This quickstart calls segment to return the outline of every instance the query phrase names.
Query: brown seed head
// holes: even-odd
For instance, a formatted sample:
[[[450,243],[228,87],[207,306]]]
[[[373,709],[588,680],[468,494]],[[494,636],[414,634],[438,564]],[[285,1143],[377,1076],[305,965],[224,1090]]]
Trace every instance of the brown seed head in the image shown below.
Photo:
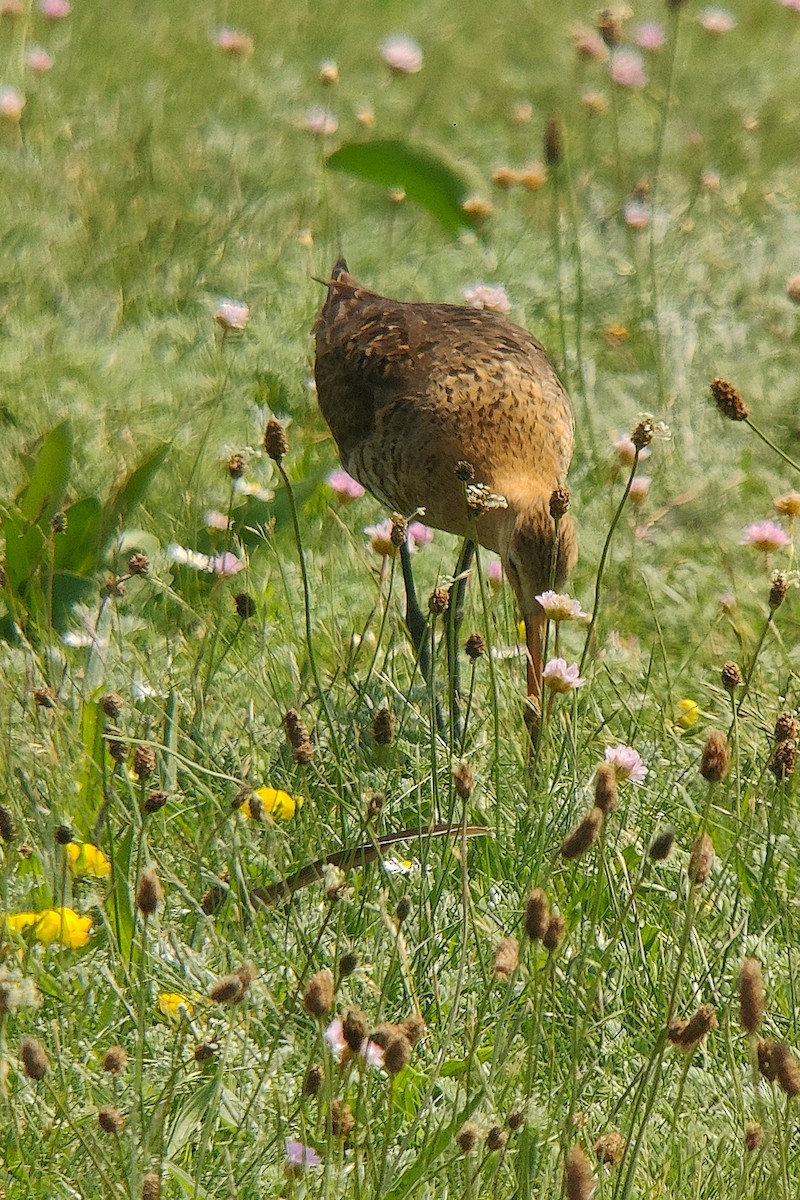
[[[732,695],[743,682],[743,677],[740,668],[736,662],[732,661],[726,661],[722,667],[721,676],[722,686]]]
[[[519,183],[519,172],[508,166],[504,165],[495,169],[492,175],[492,181],[495,185],[503,190],[507,190]]]
[[[49,709],[55,708],[56,704],[56,697],[54,692],[49,688],[38,688],[33,690],[33,697],[37,706]]]
[[[254,599],[249,593],[243,592],[235,595],[234,602],[237,615],[243,621],[252,618],[256,613],[256,604]]]
[[[636,425],[631,432],[631,439],[635,448],[640,451],[649,446],[653,440],[654,432],[654,426],[653,419],[648,416],[643,416]]]
[[[783,572],[775,571],[772,576],[771,586],[768,598],[769,607],[771,611],[777,610],[783,603],[788,592],[789,582],[787,575]]]
[[[390,540],[393,546],[399,549],[406,542],[408,531],[408,521],[400,514],[396,512],[392,514],[391,523]]]
[[[688,866],[688,878],[693,886],[700,886],[706,882],[711,872],[714,860],[714,848],[712,838],[707,834],[701,834],[697,838],[692,849]]]
[[[617,46],[621,40],[623,31],[622,12],[611,7],[605,7],[597,12],[594,19],[595,27],[609,48]]]
[[[155,790],[146,797],[144,805],[145,812],[152,814],[158,811],[165,806],[168,800],[168,792],[161,790]]]
[[[549,919],[545,930],[542,936],[542,943],[545,949],[552,953],[558,949],[563,941],[566,933],[566,921],[562,914],[559,913],[551,915]]]
[[[551,517],[555,520],[559,520],[565,516],[569,510],[571,501],[571,496],[569,488],[564,485],[553,490],[549,500],[549,510]]]
[[[0,804],[0,839],[4,842],[8,843],[14,840],[16,830],[14,818],[11,812],[6,806]]]
[[[517,940],[512,937],[504,937],[498,944],[495,955],[494,972],[496,978],[507,981],[511,978],[518,965],[519,959],[519,946]]]
[[[604,815],[600,808],[592,807],[561,843],[560,852],[562,857],[569,860],[578,858],[584,854],[597,839],[603,827]]]
[[[786,711],[781,713],[777,718],[774,729],[774,737],[777,742],[790,741],[796,741],[800,729],[800,725],[791,712]]]
[[[221,1005],[234,1003],[239,1001],[243,998],[245,990],[240,979],[237,974],[230,974],[216,980],[208,992],[209,998],[213,1003]]]
[[[332,1135],[338,1137],[345,1138],[352,1133],[356,1126],[355,1118],[349,1104],[336,1099],[331,1102],[328,1118],[328,1126]]]
[[[101,707],[104,714],[112,720],[118,719],[122,710],[124,702],[121,696],[115,693],[108,693],[101,698]]]
[[[595,805],[607,816],[613,813],[618,805],[618,789],[616,771],[613,763],[605,762],[598,767],[595,777],[594,795]]]
[[[508,1133],[504,1130],[502,1126],[495,1125],[488,1130],[485,1141],[486,1146],[488,1151],[493,1152],[504,1149],[508,1139]]]
[[[467,1154],[471,1152],[475,1147],[478,1141],[480,1134],[479,1126],[473,1121],[466,1121],[461,1127],[456,1138],[457,1143],[462,1153]]]
[[[123,1047],[118,1045],[113,1045],[106,1050],[102,1062],[102,1069],[110,1074],[117,1075],[123,1074],[127,1067],[128,1058],[127,1053]]]
[[[288,709],[284,717],[284,727],[289,744],[296,749],[304,742],[309,740],[309,732],[302,718],[297,710],[293,709]]]
[[[311,976],[306,986],[303,996],[303,1006],[309,1014],[317,1018],[323,1017],[332,1009],[334,1002],[334,979],[331,971],[326,968]]]
[[[372,722],[371,731],[375,743],[380,746],[389,746],[394,740],[396,729],[396,718],[389,708],[383,707],[375,712]]]
[[[343,954],[338,963],[339,977],[344,978],[351,976],[357,968],[359,963],[358,956],[352,950]]]
[[[324,1077],[324,1072],[323,1067],[319,1064],[313,1064],[307,1071],[303,1084],[302,1092],[304,1096],[314,1096],[318,1094],[321,1088]]]
[[[486,651],[486,646],[484,638],[478,633],[472,633],[466,640],[464,648],[468,658],[473,662],[484,655]]]
[[[442,615],[447,612],[449,606],[450,598],[449,588],[442,586],[437,586],[431,593],[429,598],[428,605],[429,610],[432,615],[437,616]]]
[[[386,799],[385,795],[381,792],[377,791],[369,791],[364,798],[367,800],[366,810],[367,820],[371,822],[376,820],[382,812]]]
[[[200,905],[204,914],[208,916],[213,916],[220,910],[228,896],[227,889],[219,885],[213,885],[202,894]]]
[[[525,1125],[525,1115],[521,1110],[515,1109],[510,1112],[507,1118],[507,1122],[509,1129],[514,1133]]]
[[[722,415],[733,421],[745,421],[749,415],[749,410],[738,390],[728,381],[720,377],[716,377],[711,381],[710,386],[712,397]]]
[[[748,1122],[745,1127],[744,1136],[744,1144],[746,1152],[752,1153],[763,1145],[765,1140],[765,1132],[763,1126],[757,1122]]]
[[[788,493],[776,498],[773,503],[775,510],[781,515],[793,518],[800,516],[800,492],[792,491]]]
[[[380,1022],[372,1031],[370,1035],[370,1039],[383,1050],[388,1045],[389,1039],[397,1033],[400,1027],[395,1024],[390,1022]]]
[[[480,195],[473,195],[466,198],[462,203],[461,207],[463,212],[477,221],[483,221],[492,216],[494,211],[493,206],[489,200]]]
[[[411,911],[411,898],[407,895],[405,895],[398,900],[395,910],[395,915],[398,925],[402,925],[408,917]]]
[[[568,1151],[566,1159],[566,1194],[567,1200],[589,1200],[594,1191],[594,1181],[591,1165],[587,1156],[581,1147],[575,1145]]]
[[[730,763],[730,757],[728,743],[724,734],[713,729],[708,736],[702,752],[699,771],[702,777],[711,783],[716,783],[724,779],[728,772]]]
[[[526,905],[524,924],[526,935],[532,942],[543,938],[549,922],[549,900],[543,888],[536,887],[529,894]]]
[[[761,1038],[756,1043],[757,1063],[760,1074],[769,1082],[774,1082],[777,1076],[777,1059],[775,1054],[776,1044],[774,1040]]]
[[[462,761],[455,766],[453,770],[453,777],[455,789],[457,794],[462,801],[468,801],[471,795],[474,787],[474,774],[472,769],[468,763]]]
[[[420,1040],[426,1028],[423,1018],[418,1014],[412,1014],[407,1017],[399,1024],[398,1029],[407,1039],[412,1047]]]
[[[141,1200],[160,1200],[161,1194],[161,1178],[158,1172],[149,1172],[143,1177],[141,1191]]]
[[[194,1050],[193,1055],[195,1062],[199,1064],[209,1061],[217,1054],[218,1047],[214,1043],[204,1042],[197,1045]]]
[[[563,156],[563,135],[561,122],[558,116],[551,115],[546,124],[544,136],[544,154],[547,165],[553,167],[559,164]]]
[[[594,1144],[594,1151],[599,1161],[614,1167],[618,1167],[622,1160],[626,1147],[626,1140],[623,1135],[616,1131],[612,1131],[599,1137]]]
[[[679,1044],[688,1023],[687,1021],[681,1018],[673,1018],[670,1022],[667,1032],[668,1040],[673,1044]]]
[[[75,840],[74,832],[71,826],[66,824],[61,824],[56,827],[55,834],[55,842],[59,845],[66,846]]]
[[[240,478],[244,475],[246,467],[246,458],[242,453],[236,452],[231,455],[228,459],[226,465],[231,480]]]
[[[154,750],[151,746],[140,744],[135,747],[133,759],[133,769],[138,779],[143,781],[149,778],[154,772],[156,768],[156,755]]]
[[[388,1041],[384,1051],[384,1067],[390,1076],[395,1076],[408,1065],[411,1055],[411,1045],[403,1033],[398,1030]]]
[[[773,1061],[775,1066],[777,1082],[781,1090],[792,1099],[800,1094],[800,1064],[790,1046],[786,1042],[775,1044],[773,1052]]]
[[[313,760],[315,751],[312,742],[309,740],[300,744],[294,751],[294,755],[295,763],[299,766],[307,766]]]
[[[117,1136],[122,1133],[125,1125],[125,1118],[118,1108],[111,1106],[103,1106],[98,1111],[97,1117],[99,1126],[103,1132]]]
[[[54,534],[62,534],[66,532],[68,525],[68,518],[66,512],[60,511],[54,514],[50,521],[51,529]]]
[[[112,575],[108,575],[104,580],[101,586],[101,590],[104,595],[111,599],[124,597],[126,593],[126,582],[124,578]]]
[[[675,843],[676,833],[672,827],[668,826],[658,832],[654,837],[648,850],[649,857],[654,861],[663,861],[667,859],[671,853]]]
[[[26,1036],[20,1040],[20,1056],[26,1075],[36,1081],[41,1081],[49,1070],[49,1060],[44,1047],[36,1037]]]
[[[249,961],[245,961],[236,969],[235,973],[239,979],[244,991],[247,991],[252,984],[258,977],[258,971],[255,965]]]
[[[143,917],[148,918],[154,914],[164,899],[164,891],[158,876],[154,868],[145,868],[141,873],[136,896],[136,904]]]
[[[456,477],[460,482],[468,483],[473,481],[475,477],[475,473],[473,465],[469,462],[465,460],[460,460],[456,463],[455,472]]]
[[[140,575],[147,575],[150,570],[150,561],[148,557],[141,553],[136,553],[129,558],[128,565],[128,573],[135,576]]]
[[[761,969],[760,965],[756,959],[749,958],[744,961],[739,975],[740,1021],[743,1029],[750,1034],[754,1034],[760,1025],[764,1015],[765,1007],[765,994]]]
[[[708,1033],[717,1028],[718,1021],[712,1005],[705,1004],[700,1006],[684,1024],[678,1036],[675,1040],[677,1045],[685,1051],[691,1051],[695,1049]]]
[[[776,746],[769,764],[769,769],[778,781],[786,779],[793,773],[796,759],[796,744],[792,741],[783,741]]]
[[[342,1016],[342,1026],[344,1039],[350,1049],[354,1053],[359,1053],[369,1036],[369,1028],[366,1017],[363,1011],[357,1008],[352,1007],[345,1010]]]
[[[271,418],[266,425],[264,435],[264,448],[269,458],[279,464],[288,451],[288,441],[284,427],[278,420]]]

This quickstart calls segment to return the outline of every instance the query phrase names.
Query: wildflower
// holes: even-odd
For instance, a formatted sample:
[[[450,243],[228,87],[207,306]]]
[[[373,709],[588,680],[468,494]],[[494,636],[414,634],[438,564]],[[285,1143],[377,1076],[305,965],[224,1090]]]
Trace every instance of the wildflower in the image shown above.
[[[110,1074],[117,1075],[123,1074],[127,1067],[128,1058],[127,1053],[123,1047],[118,1045],[113,1045],[107,1049],[103,1057],[102,1064],[102,1069]]]
[[[16,88],[12,86],[0,87],[0,117],[12,124],[17,124],[21,121],[26,102],[25,96]]]
[[[464,648],[467,656],[473,663],[486,653],[486,646],[484,638],[478,633],[472,633],[466,640]]]
[[[53,21],[63,19],[70,15],[72,10],[69,0],[39,0],[38,9],[43,16]]]
[[[677,707],[676,724],[683,729],[690,729],[697,721],[700,714],[700,708],[697,702],[690,698],[683,698],[677,702]]]
[[[334,999],[334,981],[332,972],[326,968],[311,976],[307,984],[302,998],[303,1006],[309,1014],[318,1018],[324,1016],[333,1007]]]
[[[757,960],[753,958],[748,958],[743,963],[739,977],[740,1021],[744,1030],[751,1035],[756,1032],[764,1016],[765,1004],[765,995],[761,967]]]
[[[549,590],[534,596],[544,611],[546,618],[558,622],[566,620],[589,620],[589,614],[583,611],[579,602],[568,595]]]
[[[418,522],[411,522],[408,526],[403,526],[404,532],[398,544],[393,538],[393,530],[399,530],[395,536],[399,536],[400,524],[389,518],[375,525],[365,527],[363,531],[370,539],[370,547],[375,553],[385,557],[395,557],[402,542],[405,538],[409,552],[414,553],[418,545],[431,540],[432,534],[428,527]]]
[[[752,547],[766,554],[776,551],[790,544],[791,540],[789,536],[782,528],[772,521],[755,522],[745,528],[741,543]]]
[[[545,932],[549,918],[549,899],[542,888],[535,888],[530,893],[527,900],[524,923],[525,933],[531,941],[540,940]]]
[[[636,750],[631,747],[623,745],[605,748],[605,761],[613,765],[616,775],[617,782],[622,782],[628,779],[637,784],[643,782],[648,772]]]
[[[555,692],[562,693],[573,691],[585,684],[586,680],[579,676],[579,669],[577,664],[568,665],[564,658],[555,658],[548,661],[544,668],[542,677],[545,685]]]
[[[480,221],[487,219],[492,215],[494,210],[491,202],[481,195],[475,194],[466,198],[462,203],[461,207],[463,212],[468,216]]]
[[[544,186],[547,181],[547,172],[545,166],[538,162],[531,162],[519,172],[518,182],[526,191],[533,192],[540,190]]]
[[[612,54],[610,66],[611,80],[620,86],[635,90],[643,89],[648,82],[643,59],[638,51],[627,49],[617,49]]]
[[[576,1145],[567,1152],[565,1172],[566,1178],[566,1200],[589,1200],[594,1191],[594,1181],[591,1166],[588,1158],[582,1148]]]
[[[709,385],[712,397],[722,415],[733,421],[745,421],[749,415],[749,410],[741,395],[734,385],[721,377],[715,377]]]
[[[71,872],[77,878],[91,876],[102,878],[111,875],[111,865],[102,851],[91,843],[80,843],[71,841],[65,846]]]
[[[346,471],[342,469],[338,469],[331,472],[327,477],[326,481],[328,485],[334,492],[338,500],[345,502],[351,501],[359,498],[365,494],[365,488]]]
[[[125,1119],[122,1113],[115,1106],[102,1106],[98,1112],[98,1123],[101,1129],[104,1132],[117,1136],[123,1131],[125,1124]]]
[[[293,1171],[301,1171],[305,1168],[319,1166],[323,1163],[318,1153],[312,1148],[297,1140],[285,1138],[285,1156],[286,1166]]]
[[[491,589],[496,592],[499,591],[502,586],[504,578],[502,564],[499,559],[491,559],[487,565],[485,573],[487,581]]]
[[[48,1071],[50,1066],[47,1054],[43,1045],[36,1037],[26,1036],[20,1040],[20,1055],[26,1075],[35,1081],[41,1081]]]
[[[303,805],[305,799],[301,796],[293,796],[282,790],[266,786],[255,790],[253,794],[257,801],[261,812],[269,815],[275,820],[289,820],[294,817],[297,809]],[[245,816],[255,815],[252,805],[246,802],[241,806]]]
[[[724,689],[733,695],[736,689],[742,684],[743,680],[741,670],[736,662],[732,661],[726,661],[723,666],[721,672],[721,679]]]
[[[45,73],[53,68],[55,60],[42,46],[34,45],[29,47],[25,55],[25,63],[28,68],[38,73]]]
[[[794,772],[796,758],[796,747],[794,741],[786,740],[777,744],[769,764],[769,769],[778,781],[784,780]]]
[[[329,110],[321,106],[311,106],[305,112],[300,122],[300,127],[318,136],[332,136],[338,129],[338,120]]]
[[[256,483],[244,479],[240,476],[236,477],[232,476],[234,479],[234,490],[241,495],[252,497],[262,502],[266,503],[274,499],[274,492]],[[239,456],[233,456],[234,459]]]
[[[474,1121],[466,1121],[461,1127],[456,1137],[457,1143],[462,1153],[467,1154],[473,1150],[478,1141],[480,1129]]]
[[[520,183],[519,172],[507,166],[502,166],[495,169],[492,175],[492,182],[501,189],[506,190]]]
[[[244,330],[249,320],[250,312],[248,305],[242,302],[229,299],[222,299],[219,304],[215,313],[214,319],[224,331],[234,331],[239,332]]]
[[[519,946],[517,940],[512,937],[505,937],[500,940],[496,949],[494,967],[494,977],[507,981],[512,977],[518,965],[519,959]]]
[[[734,15],[728,10],[717,7],[707,7],[698,14],[698,22],[708,32],[719,35],[732,31],[737,25],[737,21]]]
[[[477,283],[470,288],[464,290],[464,298],[469,306],[479,310],[486,309],[506,315],[511,309],[511,303],[505,288],[501,285],[492,285]]]
[[[176,544],[169,544],[166,549],[167,558],[179,566],[185,566],[195,570],[204,571],[210,571],[211,559],[206,555],[180,546]]]
[[[639,230],[646,229],[650,222],[650,215],[648,207],[640,201],[634,199],[625,203],[623,212],[625,222],[630,228]]]
[[[711,837],[707,834],[702,834],[697,837],[691,852],[687,872],[691,884],[698,887],[705,883],[711,872],[714,860],[714,846]]]
[[[625,434],[613,440],[612,444],[621,465],[628,466],[632,466],[636,457],[636,448],[630,435]],[[649,457],[651,452],[645,447],[640,450],[639,455],[639,462]]]
[[[213,44],[222,52],[236,58],[243,58],[248,57],[253,53],[254,43],[251,36],[239,30],[224,26],[216,30],[212,38]]]
[[[319,81],[324,85],[333,86],[339,82],[339,72],[337,63],[334,59],[328,58],[320,62],[318,74]]]
[[[164,899],[164,891],[157,873],[153,867],[143,869],[140,875],[136,896],[136,905],[145,920],[154,914]]]
[[[773,1061],[778,1085],[785,1094],[792,1098],[800,1094],[800,1066],[794,1053],[787,1043],[777,1043],[773,1049]]]
[[[634,28],[634,40],[640,48],[649,52],[654,52],[658,50],[665,44],[666,34],[662,25],[656,22],[647,21],[640,24]]]
[[[603,827],[604,821],[604,812],[599,808],[593,807],[571,831],[563,841],[560,848],[561,857],[569,860],[578,858],[584,854],[597,839]]]
[[[599,1161],[614,1167],[618,1167],[622,1160],[626,1146],[626,1139],[618,1132],[612,1131],[599,1137],[594,1144],[594,1151]]]
[[[7,17],[14,18],[24,15],[25,11],[25,6],[22,0],[0,0],[0,17]]]
[[[57,942],[66,947],[73,949],[80,948],[87,944],[93,923],[91,918],[81,916],[72,909],[59,907],[38,912],[25,912],[7,915],[4,922],[11,933],[21,933],[30,927],[33,939],[44,945],[50,945]]]
[[[700,175],[700,183],[706,190],[714,192],[719,191],[721,184],[720,173],[710,168],[705,168]]]
[[[18,1008],[29,1007],[36,1007],[42,1001],[34,982],[29,978],[13,975],[4,968],[0,970],[0,1020],[9,1014],[15,1012]]]
[[[793,491],[776,498],[773,503],[775,510],[781,515],[793,518],[800,516],[800,493]]]
[[[392,71],[397,74],[416,74],[422,69],[424,58],[422,49],[418,43],[410,37],[401,35],[388,38],[380,45],[380,53],[382,58]]]
[[[762,1126],[756,1122],[748,1122],[745,1127],[744,1136],[744,1140],[745,1150],[751,1153],[760,1147],[763,1143],[765,1139],[765,1132]]]
[[[786,294],[791,301],[796,304],[800,304],[800,274],[796,274],[789,278],[786,285]],[[797,0],[798,8],[800,12],[800,0]]]
[[[407,876],[419,868],[419,864],[418,860],[401,858],[398,856],[388,856],[383,858],[381,864],[383,870],[390,875]]]
[[[601,35],[594,29],[586,25],[576,24],[571,27],[570,36],[578,56],[587,61],[605,61],[608,57],[608,49]]]
[[[194,1014],[194,1006],[186,997],[178,993],[161,992],[158,997],[158,1008],[160,1013],[169,1020],[177,1022],[185,1018],[190,1020]]]

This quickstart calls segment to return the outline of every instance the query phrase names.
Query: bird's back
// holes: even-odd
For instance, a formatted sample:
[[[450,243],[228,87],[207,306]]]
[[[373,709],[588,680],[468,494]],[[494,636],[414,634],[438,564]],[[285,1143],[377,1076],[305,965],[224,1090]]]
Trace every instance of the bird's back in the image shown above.
[[[547,494],[565,480],[573,445],[573,420],[568,398],[541,344],[524,330],[494,312],[443,304],[406,303],[382,297],[360,286],[341,261],[334,266],[326,300],[316,328],[316,381],[319,404],[337,442],[344,465],[363,485],[398,511],[408,513],[425,506],[429,524],[457,533],[466,533],[467,519],[462,487],[453,473],[459,459],[472,463],[477,481],[502,494],[512,480]]]

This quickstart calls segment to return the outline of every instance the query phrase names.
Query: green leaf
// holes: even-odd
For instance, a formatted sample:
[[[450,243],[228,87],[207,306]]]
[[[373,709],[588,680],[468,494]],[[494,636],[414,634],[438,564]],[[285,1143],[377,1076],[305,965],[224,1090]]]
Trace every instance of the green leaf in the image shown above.
[[[403,190],[407,198],[423,207],[450,232],[457,233],[476,224],[475,219],[464,212],[463,204],[470,190],[467,181],[439,155],[427,150],[413,147],[400,140],[381,140],[371,142],[346,144],[329,156],[326,163],[329,168],[350,174],[364,180]]]
[[[92,496],[78,501],[67,509],[67,527],[64,533],[56,535],[54,541],[56,570],[65,570],[81,575],[89,574],[97,568],[100,550],[101,504],[97,497]]]
[[[73,609],[80,604],[89,602],[97,597],[97,585],[94,580],[83,575],[63,571],[54,573],[52,584],[52,627],[59,633],[68,628]]]
[[[71,471],[73,438],[71,423],[66,420],[46,435],[40,449],[28,484],[17,498],[19,508],[26,520],[41,525],[50,519],[59,508],[68,484]]]
[[[132,950],[136,921],[131,887],[129,883],[134,841],[134,830],[131,826],[120,841],[109,849],[109,857],[112,864],[113,878],[113,886],[106,902],[106,920],[112,943],[115,945],[121,961],[126,964],[132,961]]]
[[[155,475],[163,463],[169,450],[169,445],[162,445],[145,459],[117,488],[106,504],[102,515],[101,540],[104,546],[118,529],[124,526],[131,513],[143,500]]]

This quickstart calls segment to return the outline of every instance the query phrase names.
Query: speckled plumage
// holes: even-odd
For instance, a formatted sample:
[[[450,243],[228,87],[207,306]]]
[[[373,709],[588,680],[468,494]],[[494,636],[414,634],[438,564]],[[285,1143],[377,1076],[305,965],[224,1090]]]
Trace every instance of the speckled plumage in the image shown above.
[[[406,303],[382,297],[358,284],[342,259],[333,267],[326,300],[316,327],[316,381],[319,404],[335,438],[344,467],[370,491],[397,512],[408,515],[421,506],[430,525],[463,536],[470,534],[471,520],[454,467],[462,459],[473,465],[475,480],[508,500],[508,509],[487,511],[476,522],[478,541],[501,555],[526,620],[540,612],[533,596],[549,586],[554,527],[548,508],[551,491],[564,483],[572,451],[574,430],[570,402],[541,344],[528,333],[496,313],[445,304]],[[557,582],[562,581],[575,559],[575,537],[569,517],[561,521]]]

